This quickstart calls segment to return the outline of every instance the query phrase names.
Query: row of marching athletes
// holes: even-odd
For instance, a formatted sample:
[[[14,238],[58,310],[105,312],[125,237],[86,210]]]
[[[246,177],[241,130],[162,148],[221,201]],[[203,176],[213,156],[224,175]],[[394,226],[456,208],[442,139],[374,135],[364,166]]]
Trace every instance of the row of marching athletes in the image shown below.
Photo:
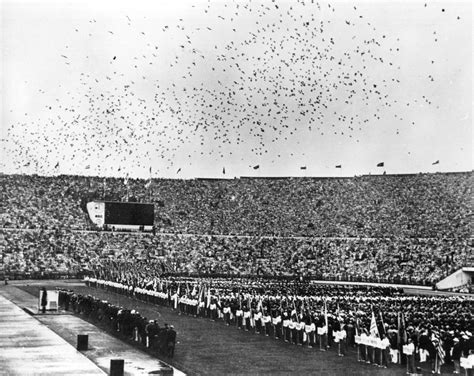
[[[297,314],[296,309],[284,309],[280,307],[273,307],[269,309],[260,302],[254,307],[246,301],[241,303],[236,299],[221,299],[211,298],[207,304],[203,301],[174,295],[170,297],[174,304],[174,308],[181,314],[186,314],[208,318],[212,320],[222,319],[229,326],[236,326],[239,330],[251,331],[257,334],[268,336],[290,343],[311,348],[316,347],[323,351],[336,343],[339,356],[344,356],[347,350],[347,336],[346,325],[332,315],[324,314],[310,314],[309,312]],[[349,331],[353,338],[354,335],[354,326],[350,326]]]
[[[179,289],[172,295],[161,292],[150,291],[145,289],[135,288],[135,294],[143,296],[152,303],[171,306],[181,314],[203,317],[213,320],[221,319],[225,321],[228,326],[234,325],[239,329],[271,337],[293,344],[311,348],[316,347],[322,352],[333,346],[337,346],[338,356],[345,356],[348,346],[356,347],[355,337],[357,333],[364,335],[364,329],[357,328],[352,319],[347,324],[339,314],[335,316],[327,313],[326,307],[318,313],[308,309],[298,314],[295,307],[284,309],[276,300],[269,307],[260,300],[241,299],[240,294],[221,298],[209,294],[207,299],[193,298],[191,294],[187,294],[180,296]],[[366,346],[357,345],[359,357],[364,362],[380,366],[387,367],[389,363],[389,349],[390,343],[384,334],[383,336],[386,347],[383,351]],[[363,352],[358,348],[363,348]]]

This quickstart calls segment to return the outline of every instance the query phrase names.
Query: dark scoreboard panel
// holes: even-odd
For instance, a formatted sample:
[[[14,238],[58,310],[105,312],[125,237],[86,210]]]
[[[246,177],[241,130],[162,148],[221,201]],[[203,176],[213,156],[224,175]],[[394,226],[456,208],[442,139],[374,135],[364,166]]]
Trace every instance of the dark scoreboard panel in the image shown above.
[[[134,225],[153,226],[154,222],[154,205],[152,204],[135,203],[125,202],[105,202],[105,224],[115,225]]]

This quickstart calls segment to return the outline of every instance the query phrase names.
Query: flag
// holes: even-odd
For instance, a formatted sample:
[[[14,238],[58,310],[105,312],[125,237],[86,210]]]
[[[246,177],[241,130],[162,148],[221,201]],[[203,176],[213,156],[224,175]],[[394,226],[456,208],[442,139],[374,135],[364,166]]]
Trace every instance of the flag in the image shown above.
[[[342,165],[336,165],[335,168],[342,168]]]
[[[256,165],[252,168],[255,170],[259,169],[260,166],[258,165]]]
[[[377,164],[377,167],[384,167],[384,162],[381,162]]]
[[[397,346],[400,351],[401,351],[403,345],[407,344],[408,341],[404,317],[402,312],[398,312],[397,318],[398,320],[398,336],[397,334],[398,340]]]
[[[211,303],[211,293],[210,286],[207,291],[207,297],[206,308],[209,308]]]
[[[380,317],[381,320],[383,333],[386,335],[387,334],[386,332],[383,318],[382,311],[379,311]]]
[[[436,165],[440,163],[439,159],[438,161],[437,159],[436,161],[432,163],[432,165]]]
[[[86,165],[85,168],[86,169],[90,169],[90,165]]]
[[[370,326],[370,336],[377,338],[381,338],[380,337],[376,321],[374,312],[372,310],[372,316]]]
[[[197,314],[199,314],[200,308],[200,304],[204,299],[204,286],[200,285],[199,287],[198,298],[197,310]]]
[[[223,167],[222,173],[225,175],[226,171],[225,173],[225,167]]]
[[[128,173],[124,179],[124,185],[128,185],[129,177]]]
[[[301,166],[300,169],[302,170],[306,170],[306,166]]]
[[[324,302],[324,316],[325,320],[326,332],[328,329],[328,319],[327,308],[326,299]]]
[[[443,342],[440,337],[439,334],[433,334],[432,342],[436,349],[439,360],[439,364],[441,365],[444,364],[445,355],[446,355],[445,351],[443,348]]]
[[[57,169],[58,169],[60,164],[59,163],[58,161],[54,168]]]
[[[356,335],[360,336],[361,335],[360,320],[358,316],[356,316],[355,328],[356,334]]]
[[[179,168],[176,173],[177,175],[181,170],[181,168]]]
[[[151,181],[152,183],[151,177],[145,184],[145,188],[148,189],[151,185]]]
[[[263,310],[263,304],[261,296],[259,297],[259,301],[257,305],[257,311],[258,311],[262,312]]]
[[[180,296],[180,286],[178,283],[177,293],[176,291],[174,305],[174,309],[177,309],[179,296]]]

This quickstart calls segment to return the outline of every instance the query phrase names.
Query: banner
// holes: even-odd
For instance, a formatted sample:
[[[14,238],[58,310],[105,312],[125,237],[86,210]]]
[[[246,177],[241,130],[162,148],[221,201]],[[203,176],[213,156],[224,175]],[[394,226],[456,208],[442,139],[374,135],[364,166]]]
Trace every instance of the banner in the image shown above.
[[[355,335],[355,343],[361,345],[368,346],[376,348],[383,349],[385,348],[382,342],[383,341],[378,338],[370,337],[366,336],[364,337]]]

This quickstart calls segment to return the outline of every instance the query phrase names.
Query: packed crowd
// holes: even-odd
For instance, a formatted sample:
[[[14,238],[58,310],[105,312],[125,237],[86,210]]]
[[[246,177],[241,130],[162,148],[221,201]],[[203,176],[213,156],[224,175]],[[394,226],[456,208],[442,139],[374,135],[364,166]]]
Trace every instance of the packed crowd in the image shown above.
[[[90,273],[97,265],[108,266],[121,265],[132,273],[139,271],[152,272],[156,274],[265,275],[288,277],[296,275],[314,279],[383,282],[415,284],[431,284],[462,266],[472,264],[472,240],[436,239],[355,239],[333,238],[285,238],[208,236],[169,234],[114,233],[110,232],[28,230],[16,231],[4,231],[3,268],[0,272],[11,276],[22,275],[29,276],[56,272],[64,274]]]
[[[70,310],[102,325],[112,332],[117,332],[124,337],[152,350],[173,358],[176,341],[176,332],[173,325],[165,324],[161,327],[156,319],[150,320],[143,316],[136,310],[129,310],[99,299],[89,295],[78,294],[71,291],[59,290],[59,305],[67,311]]]
[[[466,173],[370,176],[347,178],[246,178],[223,180],[189,180],[155,179],[150,181],[127,179],[127,184],[121,179],[68,176],[48,177],[17,175],[1,175],[2,227],[37,229],[54,228],[84,229],[91,225],[84,210],[86,202],[94,199],[119,200],[128,198],[142,202],[155,202],[156,225],[161,231],[178,233],[271,236],[362,237],[468,237],[472,235],[471,207],[473,176],[471,172]]]
[[[472,314],[473,297],[449,296],[405,296],[401,290],[393,288],[350,286],[335,286],[296,281],[265,280],[241,278],[201,279],[189,278],[142,278],[131,284],[119,270],[105,268],[99,271],[99,278],[87,278],[86,282],[92,287],[104,288],[114,292],[127,294],[154,304],[168,305],[184,314],[225,321],[227,325],[295,344],[324,349],[331,347],[337,348],[339,355],[345,355],[347,347],[356,347],[363,336],[378,338],[380,347],[361,345],[357,346],[359,360],[385,366],[391,362],[398,363],[402,361],[404,345],[413,344],[413,363],[431,361],[434,370],[438,370],[443,364],[453,364],[458,372],[460,359],[474,350],[474,322]]]
[[[432,284],[460,267],[473,265],[470,198],[472,187],[472,173],[368,176],[341,179],[291,178],[280,179],[246,178],[227,180],[155,180],[147,182],[129,179],[125,187],[123,180],[65,176],[53,177],[1,175],[2,235],[2,264],[0,273],[14,278],[27,277],[39,278],[56,274],[67,276],[89,273],[94,265],[106,265],[110,259],[120,262],[133,258],[135,267],[153,268],[159,273],[301,276],[317,279],[425,284]],[[121,200],[128,195],[130,199],[155,203],[157,231],[155,235],[102,232],[90,229],[84,204],[93,199]]]

